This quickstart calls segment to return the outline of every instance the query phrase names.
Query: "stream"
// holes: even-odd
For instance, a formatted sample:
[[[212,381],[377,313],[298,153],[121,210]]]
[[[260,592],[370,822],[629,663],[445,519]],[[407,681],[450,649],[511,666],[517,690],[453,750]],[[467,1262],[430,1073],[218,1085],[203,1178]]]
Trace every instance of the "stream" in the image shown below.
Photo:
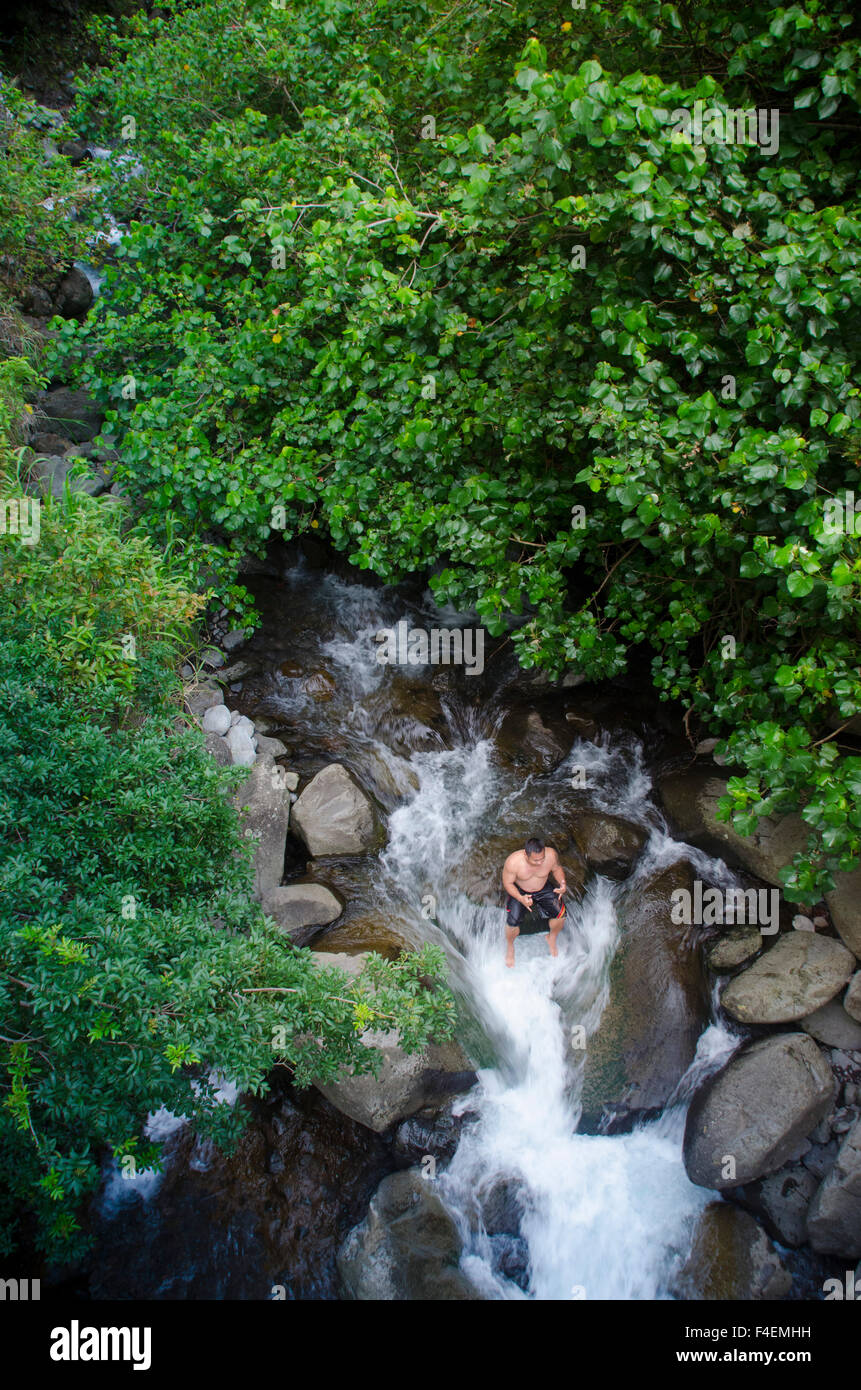
[[[314,942],[314,949],[356,949],[375,945],[369,918],[415,945],[434,940],[446,951],[452,984],[470,1024],[464,1042],[481,1063],[478,1086],[455,1104],[467,1117],[453,1161],[437,1178],[437,1190],[457,1221],[464,1243],[463,1267],[487,1299],[641,1299],[671,1297],[672,1279],[687,1255],[695,1218],[714,1195],[688,1182],[681,1155],[687,1099],[705,1075],[721,1066],[742,1039],[713,1021],[702,1033],[693,1063],[661,1117],[623,1134],[578,1134],[583,1047],[577,1047],[578,1027],[593,1033],[608,999],[610,966],[619,938],[615,904],[622,885],[593,876],[581,902],[570,901],[557,959],[549,956],[544,935],[519,938],[515,969],[505,969],[501,907],[475,901],[463,888],[477,862],[485,863],[486,844],[520,846],[525,826],[553,840],[573,812],[589,807],[621,815],[648,831],[649,839],[635,873],[641,881],[680,857],[699,859],[715,879],[726,874],[725,867],[674,841],[650,795],[651,782],[642,740],[624,728],[590,741],[578,740],[556,768],[525,774],[501,753],[496,739],[509,692],[504,674],[473,693],[474,679],[444,667],[380,665],[375,635],[404,617],[413,626],[454,625],[459,615],[441,614],[426,598],[410,603],[393,590],[374,589],[300,567],[288,571],[282,585],[257,585],[265,626],[242,653],[258,665],[233,701],[285,741],[303,777],[334,758],[346,765],[388,812],[388,843],[380,855],[314,861],[313,876],[338,887],[348,899],[347,917]],[[519,1207],[520,1237],[488,1233],[482,1218],[486,1198],[495,1192]],[[520,1278],[505,1274],[513,1263]]]

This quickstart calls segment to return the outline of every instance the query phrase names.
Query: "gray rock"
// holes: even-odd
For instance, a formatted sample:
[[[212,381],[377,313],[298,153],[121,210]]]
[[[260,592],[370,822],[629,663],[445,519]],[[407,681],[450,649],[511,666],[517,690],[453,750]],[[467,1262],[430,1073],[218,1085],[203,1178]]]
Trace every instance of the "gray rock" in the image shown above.
[[[763,956],[731,981],[721,996],[722,1007],[737,1020],[748,1023],[780,1023],[803,1019],[836,996],[851,977],[854,963],[851,953],[837,941],[813,933],[792,931],[781,936]]]
[[[37,318],[44,319],[52,317],[54,312],[54,306],[51,297],[45,289],[37,285],[29,285],[26,290],[21,300],[23,311]]]
[[[801,1027],[825,1046],[854,1050],[861,1049],[861,1023],[855,1021],[838,1000],[834,999],[821,1007],[813,1013],[801,1020]]]
[[[253,767],[247,780],[235,795],[235,803],[243,816],[243,829],[246,836],[256,841],[254,861],[254,894],[262,902],[267,901],[279,885],[283,875],[285,847],[290,813],[290,805],[285,791],[277,785],[277,779],[273,778],[274,764],[268,758],[259,758]],[[236,732],[231,730],[228,739]]]
[[[260,754],[265,753],[275,759],[284,756],[288,751],[284,744],[278,739],[272,738],[258,732],[257,735],[257,749]],[[298,774],[292,774],[297,780],[290,789],[294,789],[298,783]]]
[[[62,457],[74,447],[69,439],[53,432],[41,432],[31,437],[30,446],[38,456]],[[85,447],[81,444],[78,449]]]
[[[807,1242],[807,1211],[820,1181],[803,1162],[795,1162],[739,1190],[739,1199],[765,1221],[766,1227],[784,1245],[797,1248]]]
[[[93,439],[98,433],[104,418],[102,411],[85,391],[60,387],[47,392],[41,403],[42,412],[51,419],[55,432],[75,442],[81,443]]]
[[[861,971],[857,971],[853,976],[843,1000],[843,1006],[847,1013],[857,1022],[861,1022]]]
[[[383,1059],[379,1079],[367,1074],[358,1076],[347,1075],[335,1082],[317,1083],[317,1088],[338,1109],[369,1129],[380,1133],[418,1111],[440,1105],[449,1097],[470,1089],[477,1079],[468,1059],[458,1044],[453,1041],[430,1045],[422,1054],[407,1054],[401,1047],[397,1030],[389,1031],[366,1031],[362,1036],[363,1042],[380,1050]],[[348,955],[315,951],[312,957],[317,968],[338,967],[355,976],[361,970],[367,953]]]
[[[231,754],[225,739],[215,732],[208,732],[205,738],[205,748],[220,766],[232,766]]]
[[[454,1220],[434,1190],[432,1182],[422,1177],[420,1170],[410,1169],[385,1177],[372,1199],[366,1219],[349,1233],[338,1255],[338,1266],[348,1298],[361,1301],[480,1301],[481,1295],[458,1266],[462,1246]]]
[[[74,265],[62,279],[55,296],[56,312],[65,318],[83,319],[93,304],[94,298],[92,287],[85,273]]]
[[[764,1231],[748,1213],[726,1203],[711,1203],[701,1214],[694,1236],[691,1252],[679,1278],[676,1296],[683,1299],[709,1302],[730,1300],[763,1301],[782,1299],[791,1291],[792,1279]]]
[[[843,941],[856,957],[861,958],[861,866],[851,872],[835,874],[835,888],[825,899],[830,912],[833,924]]]
[[[837,1139],[830,1139],[826,1142],[813,1143],[801,1159],[803,1166],[820,1182],[826,1177],[833,1167],[836,1161],[839,1148],[839,1143]]]
[[[205,681],[184,687],[184,699],[187,710],[195,719],[200,720],[209,708],[223,703],[223,694],[219,686]]]
[[[293,822],[312,856],[362,853],[376,846],[379,839],[375,815],[371,803],[342,766],[336,763],[326,767],[311,780],[293,806]]]
[[[85,141],[78,139],[70,139],[63,142],[60,146],[60,153],[66,157],[75,167],[92,157],[89,147]]]
[[[246,635],[244,631],[240,629],[232,629],[222,639],[221,644],[226,651],[231,651],[243,644],[246,640]]]
[[[796,853],[806,849],[810,828],[799,815],[760,820],[755,835],[742,837],[730,824],[718,821],[716,814],[719,799],[726,794],[726,783],[701,766],[673,775],[660,782],[661,795],[667,812],[686,840],[710,852],[735,861],[763,880],[780,887],[780,869],[790,863]]]
[[[831,1109],[836,1088],[829,1063],[812,1038],[802,1033],[784,1033],[763,1038],[734,1055],[723,1069],[707,1080],[694,1097],[687,1115],[684,1145],[685,1166],[692,1183],[720,1190],[751,1182],[777,1170],[804,1152],[809,1132]],[[734,1159],[734,1172],[726,1160]]]
[[[249,738],[254,738],[254,724],[248,717],[240,714],[237,720],[232,720],[232,727],[247,734]]]
[[[203,664],[211,669],[218,669],[224,665],[224,655],[214,647],[209,647],[201,652],[200,659]]]
[[[226,736],[226,742],[234,765],[251,767],[255,763],[256,755],[250,735],[244,730],[235,726],[230,728]]]
[[[807,1223],[811,1246],[815,1251],[851,1258],[861,1257],[861,1119],[847,1133],[840,1147],[835,1164],[822,1183],[811,1204]]]
[[[757,927],[746,927],[727,930],[714,945],[710,947],[708,954],[708,965],[715,971],[727,970],[739,965],[757,953],[762,947],[763,939]]]
[[[594,812],[585,812],[577,816],[571,833],[579,851],[589,866],[599,873],[617,880],[626,878],[648,837],[644,830],[620,817]]]
[[[276,887],[263,903],[264,911],[277,922],[279,928],[298,945],[304,945],[325,926],[335,921],[343,912],[343,904],[333,892],[323,885],[314,883],[303,883]]]
[[[226,706],[222,704],[214,704],[205,711],[203,718],[203,727],[205,731],[225,736],[231,726],[230,712]]]

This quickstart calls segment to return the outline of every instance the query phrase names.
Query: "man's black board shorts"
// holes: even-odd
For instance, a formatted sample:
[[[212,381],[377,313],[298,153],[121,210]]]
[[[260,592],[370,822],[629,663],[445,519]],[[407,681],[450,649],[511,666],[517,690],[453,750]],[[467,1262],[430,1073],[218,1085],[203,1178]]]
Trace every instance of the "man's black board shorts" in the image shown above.
[[[519,927],[521,935],[537,934],[548,931],[547,920],[558,918],[564,907],[562,900],[548,883],[545,887],[531,894],[533,903],[531,912],[521,903],[510,895],[506,895],[507,924],[511,927]],[[526,896],[529,890],[520,889]]]

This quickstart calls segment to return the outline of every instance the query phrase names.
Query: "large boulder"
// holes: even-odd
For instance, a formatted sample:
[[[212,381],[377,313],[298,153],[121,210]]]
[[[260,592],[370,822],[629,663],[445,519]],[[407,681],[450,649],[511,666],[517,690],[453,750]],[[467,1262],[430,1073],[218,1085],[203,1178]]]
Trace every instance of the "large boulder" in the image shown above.
[[[736,862],[764,881],[781,887],[780,870],[791,862],[797,852],[805,850],[810,828],[798,814],[761,820],[752,836],[742,836],[728,823],[717,821],[718,800],[726,794],[726,783],[706,768],[696,767],[688,771],[671,775],[661,782],[660,791],[665,808],[671,820],[686,840],[710,853]]]
[[[829,1047],[853,1051],[861,1051],[861,1022],[856,1021],[839,1001],[834,999],[801,1020],[801,1027],[819,1042]]]
[[[751,1182],[782,1167],[803,1153],[811,1130],[829,1113],[836,1089],[830,1064],[811,1037],[796,1032],[769,1036],[750,1045],[737,1054],[696,1093],[688,1111],[684,1143],[684,1162],[690,1179],[701,1186],[722,1190]]]
[[[372,1198],[366,1219],[350,1232],[338,1255],[338,1266],[347,1297],[361,1301],[428,1301],[479,1300],[482,1296],[458,1266],[462,1245],[454,1220],[419,1169],[408,1169],[385,1178]]]
[[[721,998],[722,1007],[734,1018],[744,1023],[778,1023],[796,1021],[804,1018],[835,997],[850,979],[854,966],[854,958],[845,947],[833,939],[805,931],[790,931],[784,935],[752,965],[735,977],[726,987]]]
[[[497,732],[496,744],[499,755],[515,766],[536,773],[554,768],[566,757],[572,746],[573,734],[563,717],[517,705],[507,713]]]
[[[362,853],[375,847],[380,839],[376,816],[371,803],[342,765],[334,763],[322,769],[307,785],[293,806],[293,827],[301,836],[312,857]]]
[[[835,889],[825,897],[834,926],[843,941],[856,957],[861,958],[861,866],[850,873],[835,873]]]
[[[62,279],[54,296],[57,314],[65,318],[83,319],[95,301],[91,283],[83,270],[76,266],[72,266]]]
[[[45,393],[41,401],[41,410],[51,421],[54,432],[77,443],[81,443],[92,439],[98,434],[104,417],[100,408],[85,391],[59,387]]]
[[[278,887],[273,890],[263,904],[265,912],[276,921],[280,929],[298,945],[305,945],[323,927],[332,923],[342,914],[343,904],[328,887],[316,883],[301,883]]]
[[[278,769],[271,759],[264,757],[257,760],[247,780],[235,794],[235,803],[242,814],[244,835],[255,841],[254,868],[254,895],[262,902],[267,901],[279,885],[283,875],[286,840],[290,813],[289,795],[278,775]]]
[[[476,1074],[460,1046],[454,1041],[431,1045],[419,1054],[407,1054],[401,1046],[397,1031],[369,1031],[361,1035],[364,1043],[381,1051],[382,1061],[379,1077],[347,1074],[337,1081],[318,1084],[318,1088],[334,1106],[354,1120],[379,1133],[420,1110],[441,1105],[452,1095],[468,1090],[476,1083]],[[366,954],[351,955],[315,952],[312,960],[321,968],[335,966],[354,976],[361,970]]]
[[[808,1216],[808,1229],[811,1246],[815,1251],[853,1258],[861,1256],[861,1119],[847,1133],[840,1148],[835,1165],[827,1175],[812,1202]]]
[[[861,1022],[861,970],[854,974],[843,1000],[843,1006],[846,1011],[854,1020]]]
[[[572,829],[572,835],[579,851],[588,865],[598,873],[616,880],[626,879],[647,838],[647,831],[617,816],[590,811],[578,814]]]
[[[715,1202],[706,1207],[697,1224],[690,1254],[677,1282],[676,1296],[682,1299],[702,1301],[768,1301],[782,1299],[791,1291],[792,1279],[764,1231],[749,1214],[724,1202]]]
[[[621,940],[610,969],[610,996],[596,1031],[587,1038],[582,1093],[584,1127],[592,1128],[606,1109],[615,1113],[663,1108],[693,1059],[698,1039],[709,1018],[708,990],[698,951],[685,938],[685,928],[671,922],[673,891],[682,887],[691,892],[692,874],[687,862],[676,863],[629,892],[619,909]]]

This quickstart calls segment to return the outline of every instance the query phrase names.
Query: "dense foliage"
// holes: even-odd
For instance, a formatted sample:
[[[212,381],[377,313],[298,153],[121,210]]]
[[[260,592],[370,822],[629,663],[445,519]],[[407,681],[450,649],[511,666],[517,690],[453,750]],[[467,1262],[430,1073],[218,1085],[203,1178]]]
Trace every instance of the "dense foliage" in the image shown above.
[[[409,1051],[451,1032],[454,1002],[445,987],[426,988],[443,963],[432,946],[390,964],[372,956],[357,981],[315,964],[310,951],[295,949],[251,900],[249,852],[228,794],[245,772],[220,769],[205,750],[201,732],[178,718],[176,663],[187,646],[202,598],[183,589],[171,562],[125,525],[120,504],[77,494],[43,505],[38,545],[24,545],[14,534],[0,537],[0,962],[0,1036],[3,1058],[0,1115],[0,1249],[9,1249],[21,1214],[36,1215],[39,1243],[56,1259],[81,1249],[80,1204],[97,1187],[103,1162],[112,1153],[128,1172],[157,1160],[158,1147],[141,1135],[146,1114],[166,1107],[224,1146],[236,1137],[246,1112],[219,1102],[218,1079],[225,1076],[249,1093],[262,1094],[273,1066],[285,1066],[299,1084],[334,1077],[343,1065],[362,1072],[379,1066],[379,1053],[361,1040],[367,1026],[397,1027]]]
[[[389,579],[430,567],[438,598],[475,611],[495,634],[510,627],[522,663],[604,679],[623,671],[631,649],[645,644],[661,696],[683,702],[697,727],[723,736],[740,773],[728,785],[739,828],[751,830],[760,814],[801,806],[811,827],[810,848],[788,875],[791,895],[810,901],[861,854],[861,759],[834,732],[861,709],[857,668],[859,545],[853,531],[828,529],[823,504],[855,486],[861,453],[856,365],[861,340],[857,163],[859,25],[842,0],[773,5],[590,3],[433,4],[394,0],[356,6],[340,0],[208,0],[137,18],[113,40],[113,65],[84,81],[75,121],[131,155],[115,163],[114,209],[130,223],[99,310],[82,329],[65,324],[60,352],[110,408],[125,467],[152,527],[171,517],[192,545],[219,540],[217,577],[228,595],[241,552],[260,549],[273,531],[321,526],[355,563]],[[779,146],[686,138],[678,113],[703,108],[779,110]]]

